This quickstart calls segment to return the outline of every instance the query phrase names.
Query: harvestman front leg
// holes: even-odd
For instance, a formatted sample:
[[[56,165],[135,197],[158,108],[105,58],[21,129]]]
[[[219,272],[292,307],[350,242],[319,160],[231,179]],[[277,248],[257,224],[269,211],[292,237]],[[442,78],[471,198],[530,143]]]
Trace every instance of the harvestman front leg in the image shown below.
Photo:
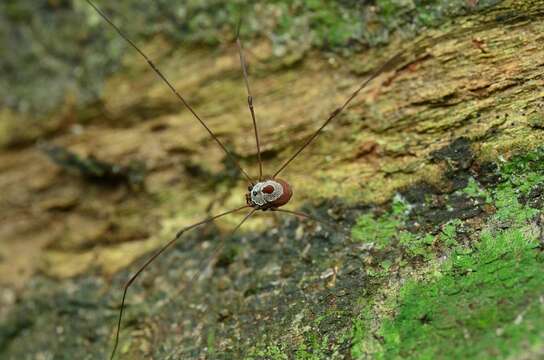
[[[116,25],[113,22],[103,11],[94,4],[92,0],[85,0],[127,43],[146,61],[148,65],[171,91],[174,96],[175,96],[203,127],[222,150],[233,162],[242,174],[245,176],[248,181],[252,182],[253,180],[243,168],[236,158],[225,146],[216,135],[208,126],[205,122],[197,113],[166,77],[157,67],[151,59]]]
[[[243,47],[239,36],[240,32],[241,21],[237,25],[236,41],[239,53],[240,62],[242,69],[245,84],[248,96],[247,97],[248,106],[250,111],[253,123],[255,137],[258,156],[259,170],[259,181],[262,181],[263,171],[261,156],[260,145],[256,120],[253,104],[253,99],[250,88],[249,83],[246,65],[245,58],[243,52]]]
[[[284,162],[282,166],[272,175],[273,179],[277,177],[293,160],[297,158],[299,154],[319,136],[327,125],[341,113],[344,111],[354,98],[375,78],[383,71],[397,60],[404,51],[402,50],[399,52],[384,63],[366,79],[361,84],[340,107],[336,108],[319,128],[312,134],[288,160]]]

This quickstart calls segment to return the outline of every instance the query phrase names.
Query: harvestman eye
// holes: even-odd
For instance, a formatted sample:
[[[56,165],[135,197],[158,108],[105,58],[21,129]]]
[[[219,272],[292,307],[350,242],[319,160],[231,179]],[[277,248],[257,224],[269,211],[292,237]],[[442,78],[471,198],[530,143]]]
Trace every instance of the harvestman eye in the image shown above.
[[[127,281],[124,286],[115,335],[114,343],[110,358],[114,358],[118,345],[121,326],[127,291],[140,274],[159,256],[170,247],[187,232],[199,226],[206,224],[224,216],[246,209],[251,209],[232,231],[231,235],[237,231],[242,225],[247,220],[257,211],[270,210],[309,219],[334,228],[336,226],[310,215],[302,212],[280,208],[290,201],[292,189],[286,181],[277,177],[300,153],[318,137],[326,126],[343,111],[368,83],[376,77],[401,56],[402,51],[392,57],[367,78],[362,83],[347,99],[341,106],[335,109],[318,129],[307,139],[301,145],[271,176],[263,176],[263,169],[257,123],[253,103],[242,44],[239,36],[240,24],[238,24],[236,39],[242,72],[247,93],[247,102],[253,125],[259,168],[259,176],[256,180],[250,176],[232,154],[204,121],[178,92],[165,76],[141,49],[112,22],[108,16],[104,13],[90,0],[86,0],[89,5],[136,51],[142,56],[149,66],[182,104],[202,126],[230,160],[235,164],[239,171],[249,182],[248,190],[250,193],[246,194],[246,205],[241,206],[210,217],[182,229],[177,232],[174,238],[149,257]],[[214,262],[222,251],[224,246],[224,237],[209,258],[201,262],[200,269],[204,263],[209,264]],[[251,195],[258,197],[259,191],[252,191],[257,186],[265,194],[274,199],[259,199],[260,204],[253,200]],[[197,272],[190,280],[186,287],[190,287],[199,277],[201,272]]]

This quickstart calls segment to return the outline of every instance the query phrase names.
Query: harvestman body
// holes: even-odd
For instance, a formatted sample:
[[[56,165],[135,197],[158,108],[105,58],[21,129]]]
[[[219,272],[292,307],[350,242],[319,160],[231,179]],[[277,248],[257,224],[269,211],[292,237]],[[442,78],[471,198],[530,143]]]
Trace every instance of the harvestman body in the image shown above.
[[[219,139],[186,101],[142,50],[131,40],[90,0],[85,1],[126,41],[145,59],[151,68],[172,92],[200,123],[218,145],[233,162],[245,178],[249,181],[248,192],[246,196],[246,205],[218,214],[179,230],[174,238],[167,243],[149,258],[128,280],[124,286],[123,296],[119,313],[114,345],[110,359],[114,357],[118,345],[122,318],[124,309],[127,290],[136,279],[147,267],[153,261],[180,238],[186,232],[223,216],[246,209],[251,209],[231,233],[236,232],[244,222],[258,210],[265,211],[276,211],[307,218],[317,222],[328,224],[308,214],[280,208],[291,200],[293,192],[288,182],[277,177],[322,131],[329,123],[341,113],[366,85],[386,68],[400,53],[396,55],[386,62],[362,83],[343,104],[332,112],[326,120],[272,176],[263,176],[260,146],[252,95],[250,90],[245,61],[239,36],[239,26],[236,40],[239,52],[240,61],[246,88],[248,105],[252,119],[255,136],[259,166],[259,176],[257,182],[242,168],[240,164]],[[213,262],[222,250],[224,245],[223,239],[220,244],[206,262]],[[200,273],[196,273],[189,282],[189,287],[198,277]]]

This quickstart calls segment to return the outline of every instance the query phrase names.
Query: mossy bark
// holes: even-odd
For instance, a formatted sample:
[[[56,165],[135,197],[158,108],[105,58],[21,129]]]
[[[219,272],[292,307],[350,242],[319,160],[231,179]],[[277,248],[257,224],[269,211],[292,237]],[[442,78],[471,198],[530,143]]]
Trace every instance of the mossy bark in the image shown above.
[[[417,326],[403,321],[415,311],[421,323],[434,321],[423,312],[401,306],[420,301],[416,291],[434,293],[453,277],[441,263],[458,251],[477,251],[492,246],[481,228],[496,234],[506,222],[512,232],[498,234],[501,249],[510,237],[532,233],[504,258],[505,264],[525,263],[529,269],[518,277],[540,290],[531,272],[542,261],[527,244],[537,244],[538,181],[541,169],[532,169],[533,179],[516,183],[506,170],[492,165],[539,147],[544,136],[540,119],[544,117],[544,1],[506,1],[482,11],[449,20],[415,37],[392,36],[388,45],[345,57],[310,50],[293,61],[275,57],[270,46],[262,40],[249,44],[250,73],[267,170],[276,169],[354,89],[370,72],[402,49],[396,61],[373,82],[309,149],[282,174],[295,187],[293,206],[351,227],[356,223],[352,237],[294,219],[257,216],[236,237],[228,233],[244,213],[190,234],[148,270],[131,290],[121,339],[120,358],[352,358],[382,355],[417,357],[417,346],[397,347],[396,338],[407,338]],[[246,186],[200,127],[135,53],[126,53],[121,70],[107,80],[100,102],[81,108],[69,105],[58,111],[60,121],[45,131],[51,140],[84,158],[92,156],[112,164],[128,165],[134,159],[146,164],[145,191],[135,192],[127,186],[93,181],[47,162],[43,154],[23,141],[11,142],[17,136],[19,115],[6,110],[1,143],[15,145],[0,152],[1,181],[3,186],[0,280],[5,285],[0,327],[0,355],[10,359],[41,356],[47,358],[104,358],[108,352],[123,282],[142,260],[137,260],[163,244],[182,226],[242,203]],[[255,173],[256,152],[235,48],[188,47],[173,50],[170,43],[158,37],[144,47],[168,77],[247,167]],[[502,357],[537,353],[543,344],[534,335],[528,345],[513,341],[511,354],[499,346],[490,353]],[[187,290],[187,283],[223,239],[227,245],[218,262]],[[541,310],[530,307],[530,328],[541,334]],[[487,322],[510,331],[506,317],[491,321]],[[486,263],[489,258],[469,258],[474,264],[490,271]],[[525,206],[515,191],[521,191],[532,202]],[[524,311],[517,305],[506,309],[518,315]],[[492,343],[502,338],[478,333]],[[465,272],[472,266],[451,260]],[[506,299],[519,305],[519,295]],[[501,176],[511,185],[497,185]],[[430,346],[421,353],[434,354]],[[522,175],[523,167],[511,167]],[[417,289],[416,281],[428,284]]]

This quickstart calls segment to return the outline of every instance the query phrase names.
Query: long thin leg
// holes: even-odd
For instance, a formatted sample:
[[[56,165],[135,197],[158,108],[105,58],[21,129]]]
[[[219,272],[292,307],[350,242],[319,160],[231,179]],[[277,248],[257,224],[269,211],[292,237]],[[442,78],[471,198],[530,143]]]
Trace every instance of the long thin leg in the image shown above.
[[[222,237],[220,243],[211,255],[199,262],[198,267],[199,271],[193,275],[185,285],[177,291],[175,295],[169,297],[168,303],[174,299],[178,298],[180,294],[189,292],[202,273],[204,273],[208,267],[213,266],[219,255],[223,251],[225,244],[225,239],[234,235],[237,231],[258,209],[252,209],[238,224],[230,233],[229,236]]]
[[[247,205],[224,212],[201,221],[179,230],[176,234],[176,236],[150,257],[129,279],[124,286],[122,299],[117,326],[114,346],[111,355],[110,359],[113,359],[118,345],[123,312],[124,312],[125,300],[128,289],[135,280],[146,268],[149,265],[160,255],[173,244],[186,232],[221,217],[241,210],[250,207]]]
[[[110,25],[111,25],[116,32],[140,54],[147,62],[150,67],[169,88],[173,93],[201,124],[225,153],[235,164],[243,175],[252,183],[252,179],[248,174],[241,166],[235,157],[231,154],[220,140],[206,124],[197,114],[193,109],[179,93],[156,66],[141,49],[120,30],[105,13],[100,10],[91,0],[86,0],[89,5]]]
[[[199,268],[202,270],[193,275],[189,282],[189,284],[185,287],[185,291],[189,289],[192,285],[198,278],[203,271],[204,263],[207,267],[215,262],[218,255],[223,251],[225,244],[225,237],[222,237],[220,243],[211,255],[200,263]],[[231,232],[229,236],[234,235],[237,231],[258,209],[252,209],[240,222]]]
[[[273,211],[285,213],[292,215],[301,217],[306,218],[326,226],[337,231],[340,231],[344,233],[346,232],[337,225],[320,219],[312,215],[297,211],[288,210],[286,209],[276,208],[274,209],[270,209]]]
[[[325,127],[345,109],[354,98],[358,95],[360,91],[368,85],[368,83],[376,77],[385,69],[399,57],[403,52],[401,51],[387,61],[383,64],[362,83],[357,89],[344,103],[341,107],[337,108],[331,113],[327,119],[315,133],[307,139],[299,149],[277,170],[272,177],[273,179],[281,172],[320,134]]]
[[[262,181],[263,170],[261,157],[260,144],[257,125],[256,121],[256,117],[254,111],[253,103],[253,99],[250,88],[249,83],[246,66],[245,57],[243,53],[243,47],[239,35],[241,22],[239,21],[237,29],[236,41],[238,48],[240,60],[246,88],[248,96],[247,97],[248,106],[252,117],[253,124],[257,150],[258,155],[259,171],[259,181]]]

